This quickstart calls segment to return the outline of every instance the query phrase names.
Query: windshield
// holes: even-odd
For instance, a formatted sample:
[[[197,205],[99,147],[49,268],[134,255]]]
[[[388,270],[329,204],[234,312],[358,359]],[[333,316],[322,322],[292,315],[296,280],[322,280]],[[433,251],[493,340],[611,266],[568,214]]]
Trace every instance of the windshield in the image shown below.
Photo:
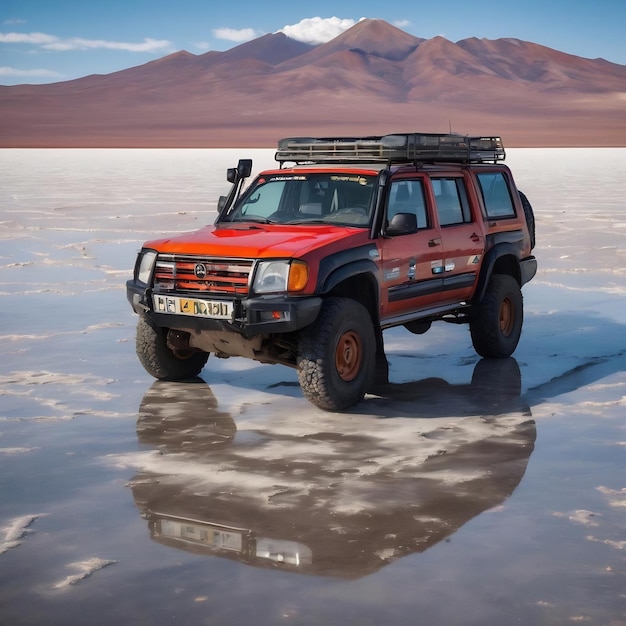
[[[312,223],[325,223],[364,227],[369,225],[376,175],[348,174],[315,173],[295,173],[275,174],[265,177],[261,176],[255,181],[225,217],[223,221],[240,222],[255,222],[285,224]]]

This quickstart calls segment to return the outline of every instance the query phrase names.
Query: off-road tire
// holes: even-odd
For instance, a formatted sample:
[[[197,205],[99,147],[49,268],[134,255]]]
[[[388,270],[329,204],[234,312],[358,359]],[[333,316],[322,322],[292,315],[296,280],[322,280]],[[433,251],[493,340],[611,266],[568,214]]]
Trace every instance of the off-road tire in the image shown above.
[[[167,345],[167,330],[162,328],[154,328],[141,316],[137,325],[136,344],[136,351],[139,359],[147,372],[155,378],[163,380],[184,380],[192,378],[198,375],[208,360],[209,353],[191,350],[179,351],[172,351]]]
[[[520,286],[512,276],[503,274],[493,274],[490,278],[483,298],[480,303],[473,306],[470,318],[470,331],[473,345],[477,353],[481,356],[491,358],[502,358],[509,357],[515,350],[520,338],[523,321],[523,301]]]
[[[322,409],[334,411],[344,410],[360,402],[371,385],[374,376],[376,359],[376,340],[372,320],[366,308],[355,300],[344,298],[329,298],[323,303],[319,316],[315,322],[300,333],[297,362],[299,382],[305,397],[312,403]]]
[[[534,249],[536,241],[535,232],[535,223],[534,212],[530,203],[527,198],[525,194],[520,191],[518,191],[521,202],[524,212],[525,218],[530,235],[531,249]]]

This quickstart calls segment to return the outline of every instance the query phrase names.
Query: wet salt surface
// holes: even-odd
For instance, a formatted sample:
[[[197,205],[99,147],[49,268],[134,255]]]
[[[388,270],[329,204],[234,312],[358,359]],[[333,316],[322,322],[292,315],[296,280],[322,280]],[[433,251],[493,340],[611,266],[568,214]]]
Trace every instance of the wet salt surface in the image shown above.
[[[126,301],[124,285],[142,241],[162,233],[187,231],[214,220],[216,196],[228,190],[224,171],[241,157],[253,156],[256,170],[273,164],[272,150],[0,150],[0,622],[14,624],[196,623],[201,624],[408,624],[626,624],[626,338],[623,305],[626,292],[626,149],[596,150],[510,150],[507,158],[519,185],[532,201],[537,218],[539,274],[525,289],[525,327],[515,358],[493,368],[474,354],[466,327],[439,324],[422,337],[397,328],[385,334],[392,383],[346,414],[324,413],[303,400],[293,370],[236,359],[210,359],[198,382],[186,384],[155,383],[142,369],[134,354],[135,319]]]

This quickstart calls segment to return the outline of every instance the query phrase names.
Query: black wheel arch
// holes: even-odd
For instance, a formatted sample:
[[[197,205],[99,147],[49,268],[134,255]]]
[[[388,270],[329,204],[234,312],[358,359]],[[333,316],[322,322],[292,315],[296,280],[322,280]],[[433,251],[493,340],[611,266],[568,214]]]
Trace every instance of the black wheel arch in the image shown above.
[[[518,285],[522,286],[522,277],[517,252],[517,247],[511,243],[503,242],[489,249],[483,257],[481,269],[473,299],[472,304],[478,303],[483,299],[488,282],[492,274],[506,274],[511,276],[517,281]]]
[[[351,298],[363,304],[370,313],[374,324],[378,325],[379,299],[378,267],[370,255],[373,249],[378,256],[378,252],[375,246],[364,246],[364,247],[343,251],[325,258],[320,262],[316,293],[324,298],[334,296]]]

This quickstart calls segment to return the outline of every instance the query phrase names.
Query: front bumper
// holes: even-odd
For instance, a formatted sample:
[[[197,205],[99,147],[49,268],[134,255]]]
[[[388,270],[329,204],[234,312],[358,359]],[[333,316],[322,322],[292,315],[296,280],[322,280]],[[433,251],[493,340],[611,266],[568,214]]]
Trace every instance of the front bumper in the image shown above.
[[[135,312],[146,317],[149,322],[156,327],[190,330],[224,330],[241,333],[247,337],[263,334],[270,334],[294,332],[313,323],[317,317],[322,303],[322,298],[313,296],[299,297],[276,295],[235,300],[234,304],[235,312],[233,321],[186,315],[182,315],[156,312],[152,305],[152,293],[146,286],[133,280],[126,282],[128,300]],[[167,294],[176,296],[186,295],[191,298],[197,298],[199,294]]]

